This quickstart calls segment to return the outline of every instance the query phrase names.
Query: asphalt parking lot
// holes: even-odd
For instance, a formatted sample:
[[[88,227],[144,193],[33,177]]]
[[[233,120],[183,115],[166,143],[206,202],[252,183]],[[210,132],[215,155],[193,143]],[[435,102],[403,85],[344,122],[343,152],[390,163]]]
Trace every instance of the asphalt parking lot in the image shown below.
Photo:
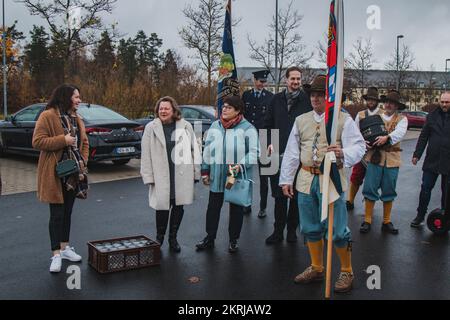
[[[169,253],[166,242],[162,248],[162,258],[159,266],[138,270],[102,275],[90,267],[87,262],[87,241],[144,234],[154,239],[155,233],[154,210],[148,208],[147,189],[138,177],[92,184],[88,200],[77,202],[74,210],[71,243],[83,257],[83,262],[79,265],[81,272],[81,289],[69,290],[67,286],[68,274],[62,272],[56,275],[49,274],[48,206],[37,202],[35,192],[16,193],[0,197],[1,222],[0,227],[0,299],[134,299],[155,300],[190,299],[208,300],[213,299],[247,300],[251,299],[276,300],[323,299],[324,285],[320,283],[303,286],[295,285],[292,278],[309,265],[307,250],[300,236],[297,244],[282,243],[268,248],[263,241],[272,231],[273,215],[270,209],[267,219],[256,218],[258,207],[253,205],[253,213],[245,217],[237,255],[230,255],[227,250],[228,240],[227,229],[228,217],[227,204],[223,210],[215,250],[208,252],[195,252],[195,243],[203,239],[208,190],[200,184],[196,185],[197,199],[193,205],[185,207],[185,216],[179,234],[179,240],[182,250],[180,254]],[[401,230],[398,236],[382,234],[380,229],[382,218],[380,203],[376,205],[372,232],[366,235],[359,234],[358,229],[363,217],[363,205],[360,193],[355,202],[355,211],[349,214],[349,225],[353,234],[353,262],[355,277],[354,289],[351,294],[332,296],[337,300],[420,299],[440,300],[450,298],[450,261],[449,236],[438,238],[425,228],[418,230],[409,228],[409,223],[415,214],[420,186],[421,170],[408,162],[416,141],[410,140],[403,144],[403,159],[405,163],[400,172],[398,201],[394,203],[393,222]],[[366,272],[370,266],[378,266],[381,272],[381,289],[370,290],[366,284],[369,276]],[[438,207],[440,196],[437,191],[433,193],[430,209]],[[333,261],[333,274],[335,280],[338,270],[336,255]],[[268,209],[273,208],[273,200],[269,198]],[[63,263],[63,272],[71,265]],[[199,282],[189,281],[196,276]]]

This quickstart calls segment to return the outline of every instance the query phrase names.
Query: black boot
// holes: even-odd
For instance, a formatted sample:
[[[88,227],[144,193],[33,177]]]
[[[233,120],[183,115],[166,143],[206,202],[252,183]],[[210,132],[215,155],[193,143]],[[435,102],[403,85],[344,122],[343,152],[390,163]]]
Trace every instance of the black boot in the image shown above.
[[[196,245],[196,250],[198,251],[202,251],[206,249],[209,249],[214,248],[215,245],[214,241],[215,241],[214,239],[209,237],[210,236],[206,236],[205,238]]]
[[[399,230],[394,227],[392,223],[393,222],[390,222],[386,224],[382,224],[382,231],[385,232],[396,235],[399,233]]]
[[[238,250],[237,240],[230,240],[229,247],[228,251],[231,253],[236,253]]]
[[[168,223],[169,217],[169,212],[167,211],[157,211],[156,214],[156,224],[157,234],[156,239],[159,243],[162,246]]]
[[[161,245],[159,246],[162,246],[164,241],[164,234],[160,234],[158,233],[156,237],[157,242]]]
[[[371,229],[371,224],[370,224],[367,222],[363,222],[360,228],[360,233],[364,233],[364,234],[369,232]]]
[[[182,207],[173,207],[170,220],[169,233],[169,250],[177,253],[181,251],[181,249],[177,240],[177,233],[183,217],[184,211]]]
[[[297,238],[296,231],[295,229],[293,230],[289,230],[287,231],[287,235],[286,239],[288,243],[295,243],[297,242]]]
[[[426,215],[418,213],[414,220],[411,222],[410,226],[414,228],[420,228],[424,220],[425,216]]]
[[[271,245],[282,242],[284,238],[283,233],[275,230],[265,241],[267,245]]]

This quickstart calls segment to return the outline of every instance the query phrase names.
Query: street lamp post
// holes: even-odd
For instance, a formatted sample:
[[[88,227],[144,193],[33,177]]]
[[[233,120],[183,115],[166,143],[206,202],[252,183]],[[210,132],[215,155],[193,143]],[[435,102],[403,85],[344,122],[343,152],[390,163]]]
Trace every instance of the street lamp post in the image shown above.
[[[400,85],[400,78],[399,61],[399,39],[404,38],[404,36],[402,35],[397,35],[397,45],[396,49],[397,61],[397,91],[399,91]]]
[[[276,0],[276,4],[275,21],[275,72],[274,70],[275,76],[275,93],[278,93],[279,87],[278,81],[279,77],[278,68],[278,0]]]
[[[3,24],[2,45],[3,45],[3,83],[4,105],[4,117],[6,120],[7,114],[7,72],[6,67],[7,69],[6,58],[6,35],[5,14],[5,5],[4,0],[2,0],[2,4]]]

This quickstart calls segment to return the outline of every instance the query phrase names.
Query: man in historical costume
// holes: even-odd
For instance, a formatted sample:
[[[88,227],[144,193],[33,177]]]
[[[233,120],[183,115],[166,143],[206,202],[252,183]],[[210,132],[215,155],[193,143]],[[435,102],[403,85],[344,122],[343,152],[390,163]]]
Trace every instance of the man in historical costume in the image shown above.
[[[271,130],[278,130],[279,134],[279,148],[274,148],[275,142],[270,140],[271,136],[269,133],[269,157],[273,152],[277,152],[282,159],[290,133],[297,117],[312,110],[311,103],[308,93],[302,87],[302,76],[301,69],[295,66],[286,69],[286,80],[287,88],[281,92],[274,95],[265,118],[265,128]],[[275,219],[273,232],[266,240],[266,244],[270,245],[282,242],[284,238],[284,229],[287,228],[287,242],[294,243],[297,241],[296,231],[299,223],[298,209],[296,199],[289,199],[284,196],[282,190],[279,186],[279,171],[277,174],[270,176],[272,195],[275,199],[275,206],[274,213]]]
[[[413,165],[416,165],[427,147],[426,157],[423,165],[423,172],[421,189],[416,218],[411,222],[411,226],[416,228],[420,227],[425,218],[430,200],[431,193],[440,174],[441,176],[441,209],[445,208],[445,202],[447,183],[450,171],[450,92],[444,92],[440,98],[440,107],[429,114],[418,140],[412,161]]]
[[[350,179],[350,185],[346,204],[347,210],[354,210],[354,201],[360,187],[363,183],[366,172],[366,164],[362,161],[353,167]],[[359,129],[360,120],[365,118],[368,116],[377,115],[375,114],[382,115],[382,110],[378,106],[380,101],[379,96],[378,89],[375,87],[369,87],[366,93],[362,96],[366,103],[367,109],[361,111],[356,115],[355,122]]]
[[[242,99],[245,104],[245,109],[244,116],[257,130],[264,129],[264,119],[270,104],[273,94],[265,88],[270,70],[261,70],[259,71],[253,72],[254,78],[254,88],[246,91],[242,94]],[[269,182],[269,176],[261,174],[261,164],[259,161],[260,194],[260,209],[258,215],[259,218],[265,218],[266,216],[267,199]],[[244,213],[251,213],[251,207],[245,208]]]
[[[337,144],[329,147],[327,139],[325,119],[326,97],[326,76],[320,75],[313,80],[310,87],[313,110],[298,117],[291,132],[283,159],[280,178],[280,184],[286,197],[293,198],[294,192],[294,180],[297,168],[301,163],[301,169],[298,173],[295,188],[298,192],[298,204],[300,215],[300,229],[306,240],[312,264],[302,273],[296,276],[294,282],[299,283],[306,283],[323,280],[325,275],[323,257],[324,238],[327,234],[328,220],[321,222],[321,210],[323,174],[321,170],[321,165],[327,152],[335,152],[340,175],[340,182],[343,190],[338,200],[334,202],[334,228],[333,240],[341,265],[341,272],[335,286],[335,292],[347,292],[351,290],[354,277],[351,260],[351,234],[347,224],[347,213],[344,194],[346,190],[347,182],[343,167],[350,167],[361,161],[366,151],[365,142],[357,126],[348,113],[341,112],[337,121]]]
[[[365,199],[365,218],[360,229],[360,233],[366,233],[370,231],[371,227],[374,207],[377,200],[383,201],[383,218],[382,231],[394,234],[398,234],[398,229],[396,229],[391,221],[391,213],[394,201],[397,196],[396,187],[399,170],[401,163],[401,148],[400,143],[406,134],[408,126],[408,122],[406,117],[398,113],[399,110],[404,110],[407,106],[400,102],[400,93],[395,90],[390,90],[386,96],[381,96],[381,99],[384,104],[384,112],[381,117],[385,125],[388,135],[381,136],[377,137],[372,147],[368,152],[365,158],[368,164],[363,189],[363,195]],[[378,190],[381,189],[381,197]]]

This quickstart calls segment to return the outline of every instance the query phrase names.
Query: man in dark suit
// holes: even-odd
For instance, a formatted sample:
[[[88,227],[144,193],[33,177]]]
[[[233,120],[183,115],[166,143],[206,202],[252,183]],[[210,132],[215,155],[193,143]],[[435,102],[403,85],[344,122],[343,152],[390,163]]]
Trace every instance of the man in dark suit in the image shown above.
[[[426,215],[432,191],[440,174],[441,176],[441,208],[445,207],[446,186],[450,171],[450,92],[446,92],[441,95],[440,103],[440,107],[429,114],[418,140],[412,161],[413,165],[417,165],[425,150],[428,144],[425,160],[423,166],[423,173],[421,189],[417,211],[417,216],[411,223],[411,227],[419,228],[424,220]]]
[[[274,95],[269,106],[265,119],[265,129],[278,130],[279,134],[279,141],[270,141],[271,135],[269,135],[269,141],[268,154],[279,154],[280,158],[279,165],[281,165],[283,153],[284,154],[288,139],[296,118],[305,113],[312,111],[312,107],[308,93],[302,89],[301,73],[301,69],[295,66],[286,69],[286,80],[287,88],[281,92]],[[297,196],[289,200],[289,211],[288,208],[288,198],[284,196],[281,187],[279,187],[279,170],[277,174],[270,176],[272,195],[275,199],[275,208],[274,212],[275,218],[274,231],[266,240],[266,244],[270,245],[281,242],[284,238],[284,230],[287,224],[287,242],[297,242],[296,230],[299,223]]]
[[[269,70],[263,70],[259,71],[253,72],[254,78],[254,88],[246,91],[243,93],[242,98],[245,104],[245,109],[244,116],[257,130],[264,129],[264,119],[270,104],[273,94],[264,88],[266,84],[268,76],[270,72]],[[268,189],[268,183],[269,177],[266,175],[261,175],[261,163],[259,163],[260,185],[260,210],[258,214],[258,218],[265,218],[266,216],[267,199]],[[244,213],[251,213],[251,206],[244,209]]]

